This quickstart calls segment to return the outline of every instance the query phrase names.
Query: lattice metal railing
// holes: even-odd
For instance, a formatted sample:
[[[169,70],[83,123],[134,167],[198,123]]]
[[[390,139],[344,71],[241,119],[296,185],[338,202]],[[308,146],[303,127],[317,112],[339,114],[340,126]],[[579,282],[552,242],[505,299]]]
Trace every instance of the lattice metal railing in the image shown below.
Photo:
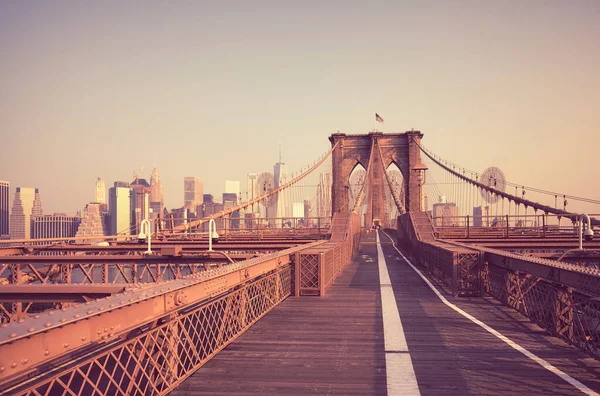
[[[586,351],[596,358],[600,360],[600,302],[597,298],[574,291],[572,288],[550,283],[542,278],[487,264],[486,277],[486,291],[495,298],[524,315],[534,322],[554,335]]]
[[[296,254],[295,281],[296,288],[295,295],[299,296],[303,295],[324,296],[327,290],[334,282],[337,277],[350,262],[353,254],[359,246],[360,234],[360,220],[357,214],[350,214],[336,213],[334,217],[334,224],[342,221],[347,225],[343,230],[338,226],[330,242],[313,249],[307,249]]]
[[[116,341],[100,350],[94,349],[93,353],[81,356],[58,367],[52,365],[37,367],[38,376],[15,384],[13,388],[5,389],[8,393],[18,395],[164,395],[170,391],[290,294],[291,278],[291,265],[286,265],[273,272],[223,296],[202,305],[186,309],[153,322],[122,339]]]

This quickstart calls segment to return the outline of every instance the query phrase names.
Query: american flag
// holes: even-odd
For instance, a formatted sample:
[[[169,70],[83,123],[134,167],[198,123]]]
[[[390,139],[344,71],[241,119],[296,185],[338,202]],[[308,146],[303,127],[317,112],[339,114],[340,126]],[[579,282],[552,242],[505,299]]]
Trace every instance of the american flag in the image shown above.
[[[376,121],[382,123],[384,123],[384,119],[376,113],[375,116]]]

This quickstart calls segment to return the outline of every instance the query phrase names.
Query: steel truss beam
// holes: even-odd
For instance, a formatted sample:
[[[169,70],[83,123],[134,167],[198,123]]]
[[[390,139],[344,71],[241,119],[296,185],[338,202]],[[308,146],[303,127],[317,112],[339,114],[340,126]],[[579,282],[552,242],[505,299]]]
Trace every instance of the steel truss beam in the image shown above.
[[[137,285],[128,289],[122,293],[92,302],[48,312],[27,320],[0,325],[0,389],[4,388],[10,383],[19,383],[26,377],[43,373],[41,367],[50,362],[77,356],[88,348],[97,348],[121,338],[128,338],[132,332],[136,333],[146,326],[162,318],[179,315],[184,311],[216,297],[223,295],[234,288],[254,281],[260,278],[289,266],[293,254],[308,247],[315,247],[327,241],[319,241],[311,244],[288,249],[224,267],[192,275],[182,279],[154,284]]]

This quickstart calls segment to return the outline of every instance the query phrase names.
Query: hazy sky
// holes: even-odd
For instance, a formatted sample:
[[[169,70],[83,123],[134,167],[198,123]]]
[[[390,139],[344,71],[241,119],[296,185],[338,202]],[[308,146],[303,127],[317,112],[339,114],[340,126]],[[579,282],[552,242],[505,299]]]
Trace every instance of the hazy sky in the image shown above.
[[[595,155],[600,147],[600,1],[430,1],[270,1],[197,1],[0,1],[0,179],[11,181],[11,197],[16,186],[40,188],[45,213],[60,212],[74,213],[93,198],[95,178],[101,176],[109,187],[116,180],[131,181],[133,169],[145,166],[143,174],[148,180],[154,163],[158,164],[165,192],[165,205],[170,208],[183,205],[183,176],[198,176],[205,181],[205,192],[220,194],[226,180],[244,180],[247,172],[271,171],[277,158],[278,141],[282,141],[284,160],[292,171],[312,162],[329,148],[328,136],[338,130],[348,133],[366,133],[372,128],[375,111],[384,117],[383,132],[402,132],[414,127],[426,134],[422,142],[436,153],[470,169],[482,171],[489,166],[501,167],[509,181],[599,199],[600,162]]]

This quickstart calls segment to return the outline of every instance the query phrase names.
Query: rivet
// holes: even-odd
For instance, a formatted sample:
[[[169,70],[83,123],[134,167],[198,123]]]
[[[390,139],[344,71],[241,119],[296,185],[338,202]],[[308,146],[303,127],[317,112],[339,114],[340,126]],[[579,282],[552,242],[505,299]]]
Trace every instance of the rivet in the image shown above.
[[[110,326],[110,330],[114,330],[114,325],[112,326]]]
[[[87,340],[86,339],[86,337],[84,336],[80,339],[83,341]]]
[[[19,318],[18,323],[23,323],[25,320],[24,319],[20,319]]]
[[[54,315],[55,312],[53,311],[49,311],[48,314],[50,315]]]
[[[49,322],[46,322],[45,325],[45,327],[50,327],[53,325]]]
[[[23,365],[27,364],[28,360],[27,358],[23,358],[21,362]]]
[[[64,307],[60,310],[64,312],[68,310]]]
[[[0,325],[0,327],[4,328],[8,327],[8,324],[6,323],[4,323]]]
[[[97,310],[102,311],[104,310],[104,307],[98,307],[100,308]]]
[[[40,317],[40,315],[35,315],[34,317],[35,319],[39,319]]]
[[[0,366],[0,373],[5,371],[5,367],[4,366]]]
[[[73,306],[74,308],[78,308],[79,306],[79,304],[74,304]]]
[[[68,348],[69,345],[70,344],[65,342],[63,346],[65,347],[63,348]]]
[[[104,332],[107,332],[108,330],[109,329],[105,327],[104,330]]]
[[[122,305],[126,302],[124,301],[120,301],[119,304]]]
[[[86,300],[85,305],[90,305],[90,303],[91,302],[87,301]]]
[[[14,362],[12,363],[11,364],[11,368],[15,368],[17,365],[17,364],[18,363]]]
[[[112,303],[108,306],[111,308],[112,308],[116,305],[113,303]]]
[[[32,332],[35,331],[35,328],[31,327],[28,329],[28,332]]]
[[[97,332],[98,335],[101,334],[102,330],[100,329],[98,329]]]
[[[91,314],[94,312],[92,310],[88,310],[87,313],[87,314]]]
[[[104,340],[105,340],[109,337],[107,335],[103,335],[102,338]]]
[[[73,317],[78,318],[80,318],[80,316],[81,315],[77,314]]]
[[[17,336],[17,334],[13,332],[14,333],[12,333],[8,336],[11,338],[13,338]]]
[[[129,302],[133,302],[134,300],[135,299],[131,298],[130,297]]]
[[[45,350],[44,354],[46,355],[44,356],[48,356],[50,353],[50,351],[49,350]]]
[[[113,335],[114,334],[110,333],[109,332],[108,337],[112,337]]]
[[[63,323],[67,321],[66,320],[65,318],[61,318],[60,321],[61,322]]]

